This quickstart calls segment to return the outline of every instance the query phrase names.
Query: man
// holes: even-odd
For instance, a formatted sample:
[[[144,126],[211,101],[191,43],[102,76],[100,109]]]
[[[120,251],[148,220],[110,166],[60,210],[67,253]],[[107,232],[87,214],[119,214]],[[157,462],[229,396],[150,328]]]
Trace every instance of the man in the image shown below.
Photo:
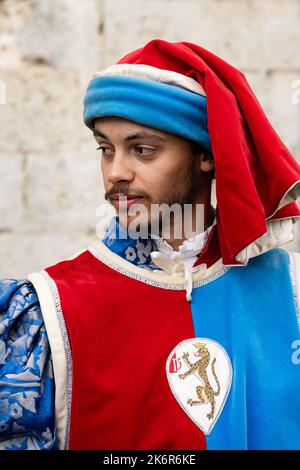
[[[95,75],[88,87],[84,103],[84,121],[93,132],[101,153],[101,164],[106,198],[116,209],[117,217],[112,218],[103,237],[82,253],[20,281],[6,280],[1,281],[1,389],[0,426],[1,448],[139,449],[300,449],[299,346],[299,259],[297,254],[289,254],[278,247],[292,239],[292,227],[300,213],[296,202],[300,189],[300,169],[269,123],[242,74],[214,55],[194,44],[155,40],[125,57],[117,64]],[[184,210],[190,207],[189,220],[195,226],[198,205],[204,208],[202,231],[187,237]],[[170,217],[171,231],[164,236],[165,214],[152,214],[152,208],[162,204],[183,209]],[[217,209],[211,208],[210,191],[215,172]]]

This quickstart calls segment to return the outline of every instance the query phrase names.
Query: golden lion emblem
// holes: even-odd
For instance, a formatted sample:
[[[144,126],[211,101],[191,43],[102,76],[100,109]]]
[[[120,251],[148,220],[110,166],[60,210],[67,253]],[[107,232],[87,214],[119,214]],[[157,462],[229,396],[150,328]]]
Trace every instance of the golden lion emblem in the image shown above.
[[[215,411],[215,396],[219,395],[220,391],[220,384],[214,368],[216,360],[216,358],[214,358],[211,364],[211,370],[217,385],[217,391],[214,390],[209,381],[207,373],[207,368],[210,362],[210,354],[204,343],[196,343],[192,345],[199,350],[195,353],[195,356],[200,358],[195,363],[191,363],[189,359],[189,353],[183,353],[182,358],[189,368],[185,373],[178,374],[180,379],[184,379],[192,374],[197,374],[196,376],[202,381],[204,385],[197,385],[196,390],[198,400],[188,399],[187,403],[191,406],[201,404],[210,403],[211,407],[211,412],[206,415],[209,420],[213,419]]]

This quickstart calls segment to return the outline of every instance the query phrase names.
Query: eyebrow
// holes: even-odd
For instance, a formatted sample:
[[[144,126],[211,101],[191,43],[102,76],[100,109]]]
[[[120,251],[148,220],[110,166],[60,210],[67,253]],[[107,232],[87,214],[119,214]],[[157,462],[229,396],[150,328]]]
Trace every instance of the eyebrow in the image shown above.
[[[163,137],[156,134],[149,133],[144,131],[141,131],[128,136],[123,140],[128,141],[139,139],[144,139],[160,141],[165,142],[166,138]],[[93,129],[93,135],[96,137],[101,137],[109,141],[110,139],[103,133],[97,129]]]

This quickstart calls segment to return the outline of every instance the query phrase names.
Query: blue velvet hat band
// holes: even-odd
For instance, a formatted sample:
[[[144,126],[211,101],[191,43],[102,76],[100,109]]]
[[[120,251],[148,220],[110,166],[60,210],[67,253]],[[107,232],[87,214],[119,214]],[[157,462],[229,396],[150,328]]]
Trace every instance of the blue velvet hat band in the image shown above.
[[[90,81],[84,100],[84,122],[89,128],[93,129],[93,120],[98,117],[113,116],[119,117],[186,138],[199,144],[211,152],[211,147],[207,124],[206,97],[179,87],[155,81],[133,77],[113,75],[96,77]]]

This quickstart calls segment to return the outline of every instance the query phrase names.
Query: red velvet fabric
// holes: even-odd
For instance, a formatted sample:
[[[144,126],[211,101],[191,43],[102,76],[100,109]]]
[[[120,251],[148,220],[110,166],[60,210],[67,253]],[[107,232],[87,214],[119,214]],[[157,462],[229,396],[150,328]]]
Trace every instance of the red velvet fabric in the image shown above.
[[[71,345],[73,374],[70,437],[70,449],[205,449],[206,443],[204,435],[185,413],[175,399],[168,385],[165,368],[168,356],[174,347],[183,340],[194,336],[193,322],[189,305],[185,298],[185,291],[173,291],[151,286],[124,275],[110,268],[86,251],[73,260],[61,262],[47,269],[48,274],[56,283]]]
[[[157,39],[150,42],[145,46],[125,56],[117,63],[143,64],[180,73],[193,78],[200,82],[206,92],[207,100],[208,125],[215,162],[216,178],[216,189],[218,205],[217,212],[217,227],[223,264],[240,264],[234,259],[238,253],[266,232],[266,219],[276,217],[280,201],[289,188],[300,179],[300,167],[273,129],[242,73],[215,55],[197,45],[188,42],[172,43]],[[285,212],[285,217],[299,216],[300,212],[296,203],[291,203]],[[298,185],[296,197],[300,196],[300,186]]]
[[[208,269],[221,258],[221,253],[219,243],[218,232],[217,227],[218,226],[214,225],[211,230],[208,238],[203,248],[198,256],[198,258],[194,264],[194,267],[200,264],[205,263]]]

